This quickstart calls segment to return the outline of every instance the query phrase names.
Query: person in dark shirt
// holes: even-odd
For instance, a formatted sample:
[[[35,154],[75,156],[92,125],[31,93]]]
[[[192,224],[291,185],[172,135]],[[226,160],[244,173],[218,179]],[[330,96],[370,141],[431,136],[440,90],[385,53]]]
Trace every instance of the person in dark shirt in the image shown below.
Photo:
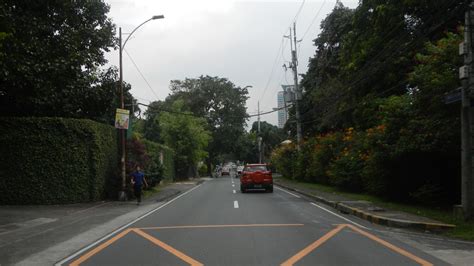
[[[135,197],[137,198],[137,204],[138,206],[141,202],[142,188],[143,184],[147,187],[148,185],[145,178],[144,174],[141,170],[140,166],[137,165],[136,167],[136,171],[133,173],[132,174],[131,184],[133,185]]]

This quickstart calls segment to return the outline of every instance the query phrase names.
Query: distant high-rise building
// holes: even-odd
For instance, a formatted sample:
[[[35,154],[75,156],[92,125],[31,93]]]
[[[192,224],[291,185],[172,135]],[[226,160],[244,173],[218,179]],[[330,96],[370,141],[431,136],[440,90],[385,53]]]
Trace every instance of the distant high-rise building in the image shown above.
[[[279,128],[283,128],[288,118],[286,108],[282,109],[279,109],[278,112],[278,126]],[[278,104],[277,106],[278,108],[282,108],[285,106],[284,97],[284,93],[283,91],[279,91],[277,95],[277,100]]]
[[[282,85],[282,87],[283,91],[278,92],[277,97],[277,107],[281,110],[278,110],[278,126],[279,128],[283,128],[285,124],[288,119],[288,106],[290,103],[289,95],[291,95],[291,92],[294,86],[292,85]]]

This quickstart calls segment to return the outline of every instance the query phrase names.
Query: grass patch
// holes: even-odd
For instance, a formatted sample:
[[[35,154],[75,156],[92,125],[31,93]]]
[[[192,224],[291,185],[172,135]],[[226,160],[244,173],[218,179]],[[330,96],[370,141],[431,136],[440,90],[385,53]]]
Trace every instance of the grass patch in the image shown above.
[[[161,185],[155,185],[157,186],[144,190],[143,191],[143,198],[145,199],[150,197],[160,192],[164,186],[165,185],[159,184]]]
[[[363,200],[372,202],[384,208],[413,214],[425,217],[439,221],[443,223],[452,224],[456,225],[456,228],[450,230],[442,233],[442,235],[465,240],[474,241],[474,221],[470,221],[468,222],[461,219],[456,219],[453,215],[451,208],[439,208],[393,202],[376,196],[360,193],[353,193],[342,191],[335,187],[331,186],[312,183],[301,182],[285,178],[281,178],[286,182],[289,182],[298,187],[302,187],[328,193],[336,194],[347,198],[350,200]],[[280,178],[274,178],[277,180]]]

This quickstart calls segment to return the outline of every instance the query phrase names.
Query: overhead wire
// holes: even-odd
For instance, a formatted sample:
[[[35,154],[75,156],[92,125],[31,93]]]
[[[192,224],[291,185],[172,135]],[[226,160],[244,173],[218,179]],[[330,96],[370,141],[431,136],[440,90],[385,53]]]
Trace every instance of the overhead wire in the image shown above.
[[[304,39],[308,33],[318,17],[319,17],[320,13],[325,5],[327,0],[324,0],[320,7],[313,18],[311,22],[307,28],[304,32],[304,33],[299,41],[298,46],[298,50],[299,52]],[[297,53],[298,61],[301,54],[302,53]]]
[[[324,0],[317,12],[313,18],[311,22],[305,31],[301,38],[301,40],[304,40],[305,37],[309,31],[316,20],[319,16],[321,11],[322,11],[323,8],[326,3],[327,0]]]
[[[386,57],[391,55],[395,52],[403,52],[407,50],[416,44],[415,42],[405,46],[405,48],[401,50],[397,50],[399,46],[404,44],[406,42],[406,38],[414,34],[419,33],[425,29],[418,29],[413,32],[405,32],[398,36],[390,37],[391,33],[398,29],[398,27],[404,25],[403,21],[398,23],[397,28],[393,28],[387,36],[380,42],[387,43],[389,38],[392,39],[397,39],[398,41],[391,46],[386,46],[379,52],[369,60],[368,59],[360,69],[362,69],[365,71],[360,71],[359,75],[360,77],[351,82],[347,87],[351,87],[358,84],[364,80],[369,78],[373,73],[369,73],[372,71],[368,71],[371,67],[379,69],[379,66],[384,66],[384,64],[380,65],[375,63],[382,63],[376,60],[382,57]],[[436,28],[422,34],[423,38],[438,28]],[[433,14],[428,21],[435,19],[439,15]],[[453,0],[447,4],[446,8],[453,4],[457,0]],[[443,13],[444,15],[445,11],[443,7],[439,14]],[[448,19],[452,19],[452,15],[448,18]]]
[[[182,115],[191,116],[199,118],[207,118],[204,116],[197,115],[191,112],[184,112],[171,110],[166,108],[161,107],[156,111],[160,111],[175,114]],[[255,117],[261,115],[259,116],[270,114],[289,107],[290,106],[285,106],[287,107],[274,108],[273,110],[261,112],[256,114],[250,114],[252,115],[247,114],[246,118]],[[148,107],[151,105],[149,104],[138,103],[136,104]],[[227,116],[233,118],[238,116]],[[154,110],[149,110],[149,109],[147,110],[152,111]]]
[[[274,74],[276,65],[278,64],[280,57],[280,52],[283,50],[284,38],[282,37],[276,56],[273,63],[270,75],[267,81],[264,89],[262,94],[259,99],[262,99],[264,96],[269,86]],[[283,34],[281,35],[285,35],[288,31],[288,30]]]
[[[157,99],[159,98],[158,96],[153,89],[148,81],[143,74],[140,69],[131,56],[125,48],[124,50],[133,64],[140,75],[147,85],[148,87]]]
[[[300,14],[302,10],[305,3],[305,0],[303,0],[293,20],[293,22],[296,22],[298,18],[298,17]]]
[[[283,51],[285,47],[286,49],[286,42],[283,49],[283,43],[285,39],[286,38],[282,37],[282,41],[278,50],[278,52],[273,65],[272,68],[270,76],[268,79],[262,94],[259,99],[261,100],[265,95],[267,91],[274,74],[275,68],[280,58],[279,54],[281,50],[281,57],[286,61],[287,61],[285,57],[284,59]],[[303,0],[299,8],[292,21],[292,23],[296,23],[297,20],[305,4],[305,0]],[[289,29],[289,26],[287,29],[282,35],[286,35]]]
[[[375,60],[384,55],[390,55],[396,52],[403,52],[411,48],[417,43],[412,43],[405,46],[405,48],[401,50],[387,51],[386,46],[383,50],[370,60],[366,62],[362,68],[370,67],[374,64]],[[391,91],[407,82],[403,80],[395,85],[387,89],[377,93],[375,96],[379,96]],[[353,105],[336,112],[330,114],[330,117],[349,111],[356,108],[359,104],[358,103]],[[369,74],[365,70],[362,74],[365,76],[351,83],[348,87],[351,87],[366,79],[370,76],[370,72]],[[440,23],[433,28],[421,35],[425,37],[433,32],[443,25],[443,23]],[[445,9],[452,6],[456,1],[447,2],[446,6],[440,9],[440,15],[441,13],[445,14]],[[444,16],[445,20],[446,21],[453,18],[456,12],[454,12],[449,16]],[[427,21],[431,21],[439,16],[433,13]],[[301,122],[303,124],[312,123],[319,119],[313,119],[315,120]],[[402,44],[404,41],[404,39],[398,38],[399,41],[396,43]],[[344,94],[333,100],[337,101],[344,97]],[[425,29],[417,29],[414,33],[420,32]],[[402,34],[405,35],[412,35],[412,32]],[[307,113],[313,111],[313,109],[311,109],[304,113]],[[397,29],[392,29],[391,33],[392,32]],[[398,48],[398,45],[392,46]],[[389,37],[390,33],[385,36]],[[376,62],[380,64],[380,60]],[[295,121],[289,121],[293,123]],[[410,37],[408,36],[402,36],[405,37]],[[401,24],[404,25],[404,23]],[[394,39],[394,37],[391,38]]]

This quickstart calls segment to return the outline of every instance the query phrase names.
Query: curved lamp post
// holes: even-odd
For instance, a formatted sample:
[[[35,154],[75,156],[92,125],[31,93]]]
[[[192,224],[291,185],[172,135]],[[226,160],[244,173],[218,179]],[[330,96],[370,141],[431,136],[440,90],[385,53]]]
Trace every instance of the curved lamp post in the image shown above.
[[[123,79],[122,54],[124,47],[130,38],[136,30],[149,21],[159,19],[163,19],[165,15],[156,15],[145,21],[133,29],[133,30],[128,36],[122,45],[122,34],[121,27],[119,27],[119,79],[121,108],[124,109],[124,100],[123,83]],[[126,183],[126,169],[125,156],[126,152],[125,137],[125,129],[120,129],[121,146],[122,150],[121,157],[121,171],[122,185],[122,189],[119,194],[119,200],[126,200],[126,195],[125,191]]]

